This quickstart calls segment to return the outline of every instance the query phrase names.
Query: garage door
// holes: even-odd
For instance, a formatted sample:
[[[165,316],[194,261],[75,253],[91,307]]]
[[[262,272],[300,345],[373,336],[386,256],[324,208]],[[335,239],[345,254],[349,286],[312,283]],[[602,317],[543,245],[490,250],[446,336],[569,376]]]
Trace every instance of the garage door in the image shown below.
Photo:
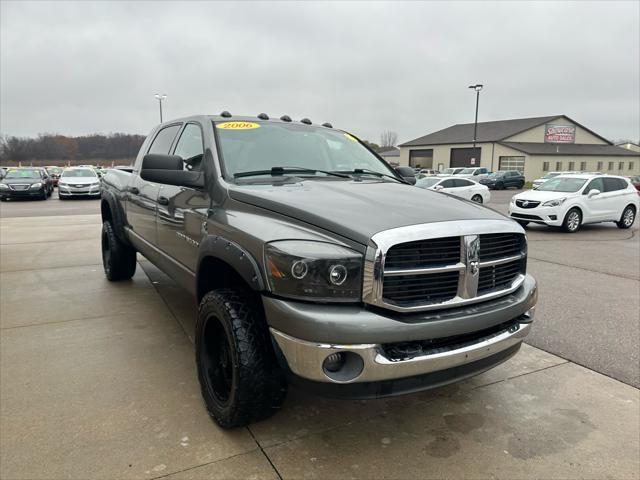
[[[450,167],[480,167],[481,147],[474,148],[452,148],[450,156]]]
[[[423,149],[421,150],[410,150],[410,158],[409,165],[412,167],[418,167],[431,169],[433,166],[433,149]]]
[[[499,170],[518,170],[522,174],[524,174],[525,158],[524,156],[499,156]]]

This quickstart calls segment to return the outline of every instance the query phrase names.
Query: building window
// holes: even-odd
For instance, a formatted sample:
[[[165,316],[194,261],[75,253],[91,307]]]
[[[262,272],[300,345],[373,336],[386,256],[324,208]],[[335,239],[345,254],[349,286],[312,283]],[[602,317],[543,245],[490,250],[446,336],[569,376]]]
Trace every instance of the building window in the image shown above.
[[[586,171],[587,169],[587,162],[584,162],[584,161],[580,163],[580,170],[582,171]]]
[[[619,162],[618,170],[623,170],[624,168],[624,162]]]
[[[517,170],[524,175],[525,160],[525,156],[499,156],[499,170]]]
[[[634,168],[634,162],[629,162],[629,170],[633,170]]]
[[[608,162],[608,171],[612,171],[614,168],[614,162]]]
[[[556,171],[562,171],[562,162],[558,161],[556,163]]]
[[[543,162],[543,171],[548,172],[549,170],[549,162]]]
[[[571,161],[570,161],[568,165],[568,170],[570,171],[574,171],[575,169],[575,162]]]
[[[602,161],[598,161],[597,164],[597,171],[601,172],[603,169],[603,163]]]

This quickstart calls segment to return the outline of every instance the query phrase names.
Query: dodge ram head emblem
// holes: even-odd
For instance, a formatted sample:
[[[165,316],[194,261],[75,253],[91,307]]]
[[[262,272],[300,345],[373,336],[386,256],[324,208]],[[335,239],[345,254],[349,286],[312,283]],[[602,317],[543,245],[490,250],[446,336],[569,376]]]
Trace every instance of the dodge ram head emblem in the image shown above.
[[[479,271],[479,261],[475,260],[474,260],[469,263],[469,268],[471,275],[476,276],[478,275]]]
[[[463,237],[463,253],[462,257],[465,265],[458,294],[463,298],[473,298],[477,296],[480,265],[480,260],[479,256],[480,250],[480,239],[479,235],[467,235]]]

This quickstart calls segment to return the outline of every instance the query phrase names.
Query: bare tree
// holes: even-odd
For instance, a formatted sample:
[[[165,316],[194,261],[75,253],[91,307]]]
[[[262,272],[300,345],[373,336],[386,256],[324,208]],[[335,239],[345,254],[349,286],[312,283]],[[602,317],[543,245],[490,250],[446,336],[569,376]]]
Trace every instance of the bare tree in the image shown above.
[[[397,133],[392,131],[384,131],[381,135],[381,141],[380,146],[383,147],[391,147],[396,146],[398,138]]]

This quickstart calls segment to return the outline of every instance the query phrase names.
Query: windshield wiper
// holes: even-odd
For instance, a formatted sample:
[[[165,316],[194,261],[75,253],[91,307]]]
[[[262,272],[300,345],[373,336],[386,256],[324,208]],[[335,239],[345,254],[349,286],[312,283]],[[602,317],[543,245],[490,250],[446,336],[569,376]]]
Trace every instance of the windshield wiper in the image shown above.
[[[360,168],[357,168],[351,171],[338,171],[337,173],[347,174],[352,175],[361,175],[365,174],[372,175],[382,178],[383,177],[391,179],[401,183],[410,184],[403,179],[397,177],[389,174],[387,174],[373,170]]]
[[[269,170],[259,170],[235,173],[233,178],[239,178],[262,175],[281,176],[289,174],[311,174],[322,173],[327,175],[340,177],[343,178],[349,178],[349,175],[336,172],[300,167],[273,167]]]

